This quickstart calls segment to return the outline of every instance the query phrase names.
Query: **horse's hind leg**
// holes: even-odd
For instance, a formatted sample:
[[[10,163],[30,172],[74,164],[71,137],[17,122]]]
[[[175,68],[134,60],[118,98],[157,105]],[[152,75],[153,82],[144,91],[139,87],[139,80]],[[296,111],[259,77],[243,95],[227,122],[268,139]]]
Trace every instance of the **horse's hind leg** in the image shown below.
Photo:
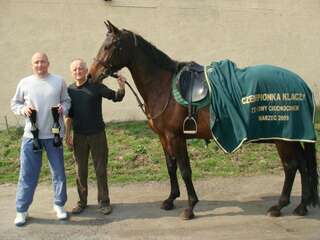
[[[194,217],[193,209],[197,202],[198,202],[198,198],[195,191],[192,180],[192,175],[189,158],[188,156],[187,149],[186,141],[183,137],[175,136],[171,136],[166,139],[167,148],[166,148],[170,156],[174,157],[176,160],[179,167],[180,172],[186,186],[188,197],[188,201],[189,207],[183,211],[182,216],[182,218],[186,220],[191,219]]]
[[[277,141],[276,144],[277,149],[279,156],[280,156],[284,171],[285,177],[283,188],[277,205],[275,205],[269,208],[268,213],[271,216],[275,217],[279,217],[281,214],[281,209],[286,206],[290,203],[290,197],[293,184],[298,167],[298,163],[297,156],[295,156],[296,152],[297,147],[298,149],[297,143],[280,141]]]
[[[296,153],[299,154],[299,167],[298,167],[301,177],[301,184],[302,192],[301,201],[297,208],[294,210],[294,214],[301,216],[306,215],[308,211],[307,208],[308,205],[312,205],[315,206],[319,204],[318,185],[317,161],[316,159],[315,152],[314,143],[305,143],[305,147],[304,150],[299,142],[300,147],[299,150],[303,150]],[[313,146],[313,149],[310,149],[310,146]]]
[[[307,209],[308,201],[310,194],[309,188],[308,185],[309,185],[308,180],[308,173],[306,163],[306,162],[303,157],[299,163],[299,169],[298,167],[301,176],[302,194],[300,203],[294,211],[293,213],[296,215],[303,216],[305,216],[306,215],[308,211]]]
[[[166,159],[167,168],[170,179],[170,183],[171,189],[169,196],[166,200],[164,200],[161,206],[161,209],[168,210],[170,210],[174,208],[174,200],[178,197],[180,196],[180,192],[179,187],[177,176],[177,164],[176,159],[169,154],[166,149],[166,143],[164,139],[160,137],[160,140],[162,144],[164,151]]]

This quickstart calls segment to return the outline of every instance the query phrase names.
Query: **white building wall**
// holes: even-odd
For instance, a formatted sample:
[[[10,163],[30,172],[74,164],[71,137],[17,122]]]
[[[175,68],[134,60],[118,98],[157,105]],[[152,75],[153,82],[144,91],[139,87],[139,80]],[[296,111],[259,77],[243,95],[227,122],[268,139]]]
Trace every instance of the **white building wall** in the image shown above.
[[[49,71],[64,76],[68,84],[72,82],[69,72],[69,63],[73,58],[82,57],[90,64],[105,36],[105,27],[103,21],[107,19],[111,20],[116,26],[134,31],[142,36],[174,59],[184,61],[193,60],[205,65],[212,61],[228,58],[234,61],[241,67],[258,64],[269,64],[278,65],[289,69],[297,73],[309,83],[319,102],[320,80],[320,30],[320,0],[310,0],[305,1],[295,0],[163,0],[113,0],[109,2],[97,0],[0,0],[0,51],[1,55],[0,74],[0,81],[2,86],[0,90],[0,127],[4,125],[4,116],[7,116],[10,124],[16,124],[17,120],[10,111],[9,105],[19,79],[31,73],[31,66],[30,59],[32,54],[37,51],[47,52],[51,65]],[[109,101],[104,101],[103,110],[106,121],[115,120],[145,119],[139,108],[133,95],[128,89],[127,95],[122,103],[113,103]],[[104,82],[112,88],[117,88],[114,79],[110,79]],[[125,70],[123,72],[128,78],[132,82],[129,72]]]

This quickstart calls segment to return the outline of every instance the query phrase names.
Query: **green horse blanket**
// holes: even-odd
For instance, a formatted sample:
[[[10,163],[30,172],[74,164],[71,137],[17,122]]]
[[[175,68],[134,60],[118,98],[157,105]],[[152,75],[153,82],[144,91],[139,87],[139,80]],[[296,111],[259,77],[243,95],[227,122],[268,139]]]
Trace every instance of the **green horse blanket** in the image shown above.
[[[214,62],[205,67],[206,78],[211,89],[210,113],[211,113],[210,125],[213,137],[220,147],[226,152],[233,152],[239,148],[243,142],[272,139],[278,139],[290,141],[316,142],[316,137],[314,127],[315,106],[313,96],[311,91],[304,81],[296,74],[285,69],[279,67],[267,65],[260,65],[243,68],[238,68],[231,60],[224,60],[219,62]]]

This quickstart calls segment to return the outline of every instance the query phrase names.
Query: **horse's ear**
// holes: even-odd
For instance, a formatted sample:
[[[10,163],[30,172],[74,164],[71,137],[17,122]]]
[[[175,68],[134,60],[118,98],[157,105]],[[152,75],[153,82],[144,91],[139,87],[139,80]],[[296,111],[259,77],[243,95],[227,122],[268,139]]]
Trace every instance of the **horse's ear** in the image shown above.
[[[112,33],[117,34],[119,31],[119,29],[112,24],[108,19],[106,24],[106,21],[105,23],[107,27],[109,32]]]
[[[107,19],[107,23],[105,20],[104,22],[106,26],[108,34],[109,33],[111,32],[111,28],[109,24],[109,22]]]

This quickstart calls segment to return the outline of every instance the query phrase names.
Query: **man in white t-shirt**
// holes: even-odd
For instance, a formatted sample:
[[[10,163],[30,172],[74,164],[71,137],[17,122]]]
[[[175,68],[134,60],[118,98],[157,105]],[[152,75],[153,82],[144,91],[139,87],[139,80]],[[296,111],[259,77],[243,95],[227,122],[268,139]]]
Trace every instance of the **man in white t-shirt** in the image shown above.
[[[66,180],[64,165],[63,146],[55,146],[54,139],[53,127],[54,121],[51,110],[52,107],[58,107],[60,127],[60,137],[62,138],[64,134],[63,123],[63,115],[65,115],[70,107],[70,98],[67,92],[67,87],[62,77],[48,73],[49,63],[47,54],[38,52],[32,56],[32,66],[33,74],[20,80],[15,93],[11,101],[11,109],[17,115],[21,115],[25,117],[25,127],[21,145],[20,160],[20,171],[16,197],[16,217],[14,222],[17,226],[21,226],[25,224],[28,216],[28,209],[32,202],[35,190],[37,185],[42,163],[42,153],[45,149],[51,169],[54,192],[54,200],[53,207],[57,215],[58,220],[67,219],[68,215],[64,210],[64,206],[67,199]],[[39,149],[34,149],[32,130],[34,126],[29,119],[34,109],[36,112],[36,125],[37,125]]]

